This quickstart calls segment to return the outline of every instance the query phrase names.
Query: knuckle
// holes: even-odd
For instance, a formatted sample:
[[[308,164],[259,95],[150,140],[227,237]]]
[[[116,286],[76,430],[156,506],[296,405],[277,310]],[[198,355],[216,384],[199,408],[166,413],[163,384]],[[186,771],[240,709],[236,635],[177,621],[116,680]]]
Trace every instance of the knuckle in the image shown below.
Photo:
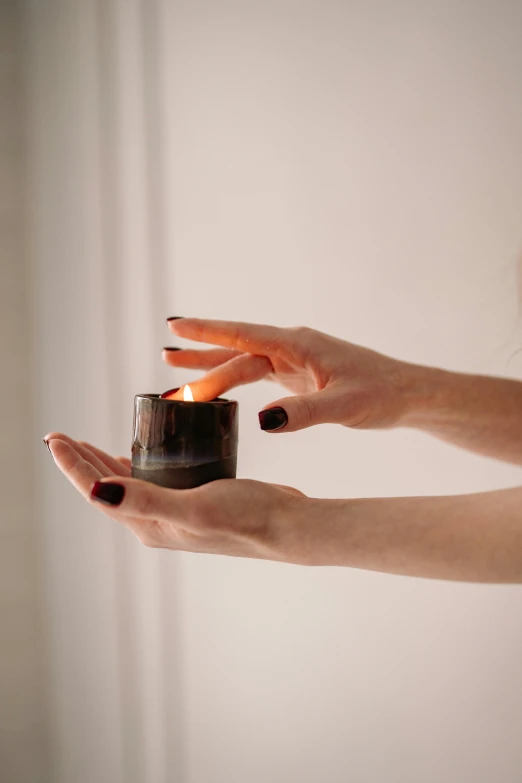
[[[291,328],[295,335],[301,338],[309,338],[315,331],[309,327],[305,326],[296,326]]]
[[[74,476],[82,476],[82,470],[87,464],[83,457],[75,452],[75,456],[73,458],[67,466],[67,470]]]
[[[239,327],[235,327],[232,332],[231,335],[231,348],[234,350],[239,350],[239,346],[241,339],[241,335]]]
[[[315,421],[317,417],[317,409],[316,405],[314,401],[308,398],[300,398],[298,408],[299,417],[305,421],[311,423]]]
[[[145,516],[149,516],[153,514],[156,508],[156,502],[153,493],[148,489],[140,489],[136,499],[136,512],[140,515]]]
[[[298,326],[296,327],[292,327],[288,330],[291,332],[294,350],[301,359],[302,361],[306,361],[313,347],[317,333],[315,330],[305,326]]]

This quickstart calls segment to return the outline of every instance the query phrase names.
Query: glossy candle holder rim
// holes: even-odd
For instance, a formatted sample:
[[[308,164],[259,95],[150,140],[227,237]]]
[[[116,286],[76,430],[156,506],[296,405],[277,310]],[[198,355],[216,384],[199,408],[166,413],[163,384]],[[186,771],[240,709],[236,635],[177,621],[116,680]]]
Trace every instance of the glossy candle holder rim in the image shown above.
[[[160,394],[150,393],[135,394],[135,399],[148,399],[161,402],[161,403],[191,406],[218,405],[233,404],[237,401],[219,397],[208,401],[198,401],[178,400],[167,398],[163,398]],[[179,387],[178,389],[172,389],[173,393],[183,387]]]

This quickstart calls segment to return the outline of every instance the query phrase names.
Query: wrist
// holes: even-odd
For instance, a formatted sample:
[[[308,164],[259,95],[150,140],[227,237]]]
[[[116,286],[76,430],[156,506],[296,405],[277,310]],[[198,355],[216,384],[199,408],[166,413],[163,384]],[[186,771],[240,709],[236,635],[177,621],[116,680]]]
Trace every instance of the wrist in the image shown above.
[[[348,531],[348,522],[351,507],[363,502],[358,500],[330,499],[300,497],[294,499],[288,513],[280,521],[278,536],[279,541],[278,554],[282,561],[299,565],[312,566],[347,565],[345,548]]]
[[[437,415],[446,411],[451,407],[452,392],[457,374],[436,368],[409,364],[404,369],[402,387],[403,411],[397,422],[398,427],[421,428],[432,421]]]

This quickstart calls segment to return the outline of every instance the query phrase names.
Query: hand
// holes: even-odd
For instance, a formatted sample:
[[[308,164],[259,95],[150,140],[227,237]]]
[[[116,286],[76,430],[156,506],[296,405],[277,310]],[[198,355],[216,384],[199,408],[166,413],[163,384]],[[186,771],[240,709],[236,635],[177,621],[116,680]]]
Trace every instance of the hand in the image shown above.
[[[522,583],[522,532],[520,516],[522,488],[463,496],[328,500],[308,498],[291,488],[245,480],[221,480],[190,490],[171,490],[130,478],[130,464],[126,458],[115,459],[89,444],[77,442],[62,434],[52,433],[45,439],[58,466],[80,493],[108,516],[132,530],[141,542],[149,547],[254,558],[317,566],[345,566],[412,576],[468,581]]]
[[[259,413],[261,428],[265,430],[290,432],[321,423],[336,423],[355,428],[391,427],[398,424],[407,407],[407,381],[413,366],[364,348],[307,328],[281,328],[243,323],[185,318],[168,320],[169,328],[178,336],[219,346],[211,350],[164,349],[163,358],[170,366],[208,370],[203,377],[190,385],[196,400],[210,400],[225,393],[234,387],[263,379],[276,381],[296,395],[271,402]],[[180,398],[181,392],[173,391],[171,398]]]
[[[220,480],[194,489],[184,490],[167,489],[130,477],[129,459],[112,457],[90,444],[75,441],[62,433],[52,433],[44,438],[58,467],[82,495],[108,516],[129,528],[144,545],[157,548],[292,562],[306,562],[304,550],[306,539],[297,534],[302,505],[311,501],[296,489],[249,480]]]

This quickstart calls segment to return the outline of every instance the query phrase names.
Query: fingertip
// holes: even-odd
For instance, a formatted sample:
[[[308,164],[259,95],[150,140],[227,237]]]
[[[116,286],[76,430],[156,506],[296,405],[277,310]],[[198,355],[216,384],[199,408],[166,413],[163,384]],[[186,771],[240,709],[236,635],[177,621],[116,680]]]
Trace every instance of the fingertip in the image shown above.
[[[170,331],[176,334],[178,330],[178,326],[185,320],[187,320],[182,317],[178,316],[174,316],[166,319],[166,323]]]
[[[48,445],[49,450],[54,460],[58,463],[64,463],[58,466],[63,467],[68,470],[74,462],[76,462],[78,458],[78,454],[72,446],[67,441],[54,437],[49,440]],[[70,462],[72,458],[73,463]]]
[[[56,437],[53,437],[46,441],[46,442],[50,452],[54,457],[58,454],[63,451],[71,448],[67,442]]]
[[[154,483],[131,477],[110,476],[108,477],[101,477],[91,486],[90,495],[91,500],[110,506],[119,508],[123,514],[141,518],[159,518],[170,519],[181,507],[182,497],[187,490],[173,490]]]
[[[46,444],[53,457],[62,457],[71,453],[76,454],[78,453],[75,447],[79,445],[76,441],[65,434],[60,432],[52,432],[45,436],[44,441]]]
[[[181,387],[175,387],[171,389],[164,392],[160,395],[160,399],[182,399],[181,394]]]
[[[164,362],[171,365],[176,365],[177,363],[176,359],[179,357],[182,350],[181,348],[169,347],[163,347],[161,353],[161,357]]]
[[[125,496],[126,489],[123,483],[116,481],[112,477],[106,480],[102,479],[93,483],[90,490],[90,496],[91,500],[113,507],[121,504]]]
[[[288,424],[288,415],[286,411],[283,407],[275,406],[266,408],[259,412],[258,417],[261,430],[269,432],[279,431],[285,428]]]
[[[65,435],[65,434],[58,431],[52,431],[45,435],[43,439],[45,443],[51,440],[56,439],[66,440],[68,436]]]

